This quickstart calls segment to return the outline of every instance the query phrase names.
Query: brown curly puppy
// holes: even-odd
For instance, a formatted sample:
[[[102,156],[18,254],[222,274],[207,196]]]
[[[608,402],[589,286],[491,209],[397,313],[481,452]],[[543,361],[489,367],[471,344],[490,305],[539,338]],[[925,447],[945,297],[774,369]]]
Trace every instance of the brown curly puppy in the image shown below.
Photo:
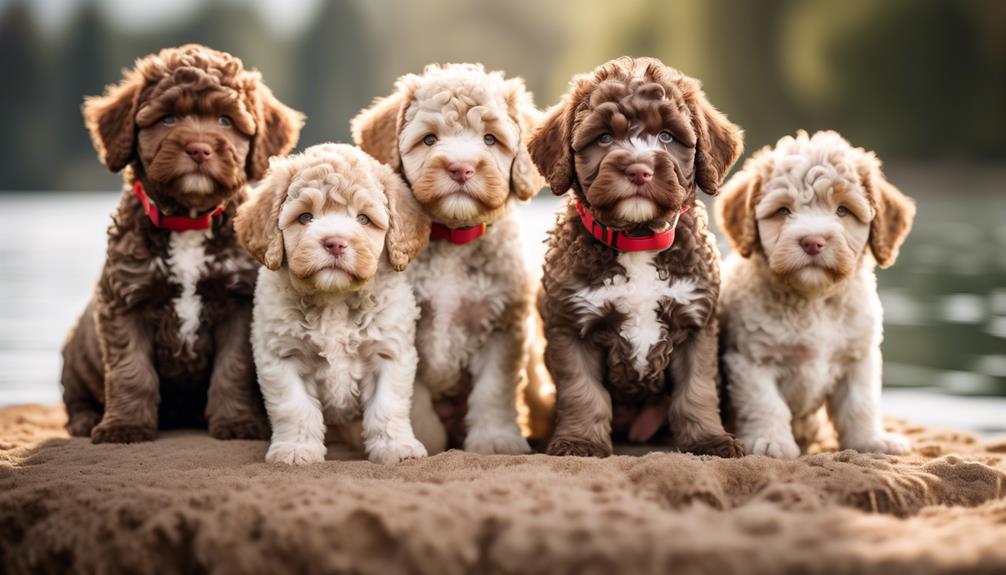
[[[269,432],[254,374],[249,339],[252,299],[258,263],[239,246],[233,231],[234,212],[246,196],[247,179],[259,179],[267,169],[269,156],[289,152],[300,134],[301,115],[278,102],[255,71],[244,69],[239,58],[198,45],[185,45],[139,59],[120,84],[108,87],[104,96],[87,98],[81,111],[103,163],[114,173],[124,169],[124,192],[108,232],[107,257],[95,293],[64,346],[62,384],[71,435],[90,435],[95,443],[153,440],[159,426],[205,426],[217,438],[265,438]]]
[[[546,364],[555,382],[557,394],[557,427],[546,451],[554,455],[608,456],[612,451],[612,435],[637,442],[647,441],[668,423],[672,443],[681,450],[724,456],[740,456],[742,448],[723,428],[718,413],[716,304],[719,286],[718,250],[707,228],[707,212],[695,198],[698,189],[712,195],[742,150],[742,131],[709,104],[696,81],[650,58],[618,58],[574,79],[562,103],[551,110],[529,143],[530,154],[556,195],[574,190],[550,237],[539,304],[547,337]]]

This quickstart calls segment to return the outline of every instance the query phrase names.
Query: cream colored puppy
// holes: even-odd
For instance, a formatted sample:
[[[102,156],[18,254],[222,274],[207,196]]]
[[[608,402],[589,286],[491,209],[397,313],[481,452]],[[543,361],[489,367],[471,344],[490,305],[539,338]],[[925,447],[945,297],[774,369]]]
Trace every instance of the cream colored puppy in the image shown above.
[[[310,147],[302,154],[271,160],[268,174],[255,190],[252,199],[240,208],[235,225],[241,243],[262,263],[255,294],[251,342],[259,380],[273,432],[265,461],[299,465],[325,460],[325,424],[344,424],[362,415],[363,442],[370,461],[386,464],[427,455],[415,437],[409,417],[417,360],[414,336],[419,311],[406,275],[397,273],[424,247],[429,234],[429,224],[399,176],[354,146],[326,144]]]
[[[906,437],[884,431],[880,416],[882,312],[873,269],[891,265],[910,229],[915,210],[913,202],[883,178],[878,159],[872,153],[853,147],[836,132],[818,132],[811,137],[801,130],[796,137],[783,137],[773,149],[763,148],[722,188],[717,217],[736,251],[726,261],[720,299],[724,375],[738,433],[747,453],[783,458],[796,458],[817,432],[820,407],[826,406],[842,448],[899,455],[911,449]]]

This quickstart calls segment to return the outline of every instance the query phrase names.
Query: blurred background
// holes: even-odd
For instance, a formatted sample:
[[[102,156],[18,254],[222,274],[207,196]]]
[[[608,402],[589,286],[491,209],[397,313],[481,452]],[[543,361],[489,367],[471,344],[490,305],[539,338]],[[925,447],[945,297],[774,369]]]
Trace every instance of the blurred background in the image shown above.
[[[58,400],[59,347],[64,333],[84,305],[102,262],[106,224],[119,192],[119,178],[100,166],[78,113],[83,95],[98,94],[137,58],[166,46],[196,41],[240,56],[247,66],[258,68],[276,95],[309,117],[299,146],[349,139],[348,120],[375,97],[388,93],[395,78],[432,62],[474,61],[524,77],[542,108],[557,102],[571,76],[619,55],[650,55],[703,81],[709,100],[745,129],[748,154],[798,129],[837,129],[856,145],[875,150],[885,162],[888,178],[920,204],[915,227],[895,267],[878,273],[886,313],[885,396],[888,412],[928,423],[961,426],[986,435],[1006,434],[1006,167],[1006,2],[991,0],[587,0],[437,0],[411,1],[375,0],[0,0],[0,122],[6,135],[0,143],[0,404]],[[542,238],[558,202],[545,193],[525,208],[529,258],[540,259]]]

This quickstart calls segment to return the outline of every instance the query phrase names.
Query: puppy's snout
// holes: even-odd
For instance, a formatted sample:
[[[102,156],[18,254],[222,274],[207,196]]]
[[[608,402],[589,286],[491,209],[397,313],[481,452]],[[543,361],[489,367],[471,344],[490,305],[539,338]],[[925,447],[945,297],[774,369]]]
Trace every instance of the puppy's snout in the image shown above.
[[[635,185],[641,185],[645,184],[651,180],[653,176],[653,169],[648,165],[640,163],[634,163],[627,167],[624,172],[625,176]]]
[[[188,144],[185,148],[186,153],[192,160],[198,164],[200,164],[211,158],[213,154],[213,148],[208,144],[200,142],[194,142]]]
[[[447,170],[452,180],[460,184],[463,184],[469,180],[475,173],[475,168],[471,163],[463,162],[452,162],[447,166]]]
[[[805,253],[812,256],[818,255],[823,249],[827,243],[827,239],[823,236],[819,235],[810,235],[804,237],[799,240],[801,246]]]
[[[347,247],[347,243],[339,238],[328,237],[321,239],[321,244],[326,251],[334,257],[340,256]]]

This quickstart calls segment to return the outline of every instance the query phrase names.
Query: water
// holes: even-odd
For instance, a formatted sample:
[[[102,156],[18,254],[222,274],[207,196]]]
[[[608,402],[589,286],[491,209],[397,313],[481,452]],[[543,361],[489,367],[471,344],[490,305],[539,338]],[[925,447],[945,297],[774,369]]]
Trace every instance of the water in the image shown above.
[[[915,227],[894,267],[879,272],[880,291],[885,308],[885,413],[923,423],[969,430],[987,437],[1006,435],[1006,193],[1006,170],[942,169],[889,169],[890,179],[915,198],[919,206]],[[106,228],[119,193],[0,193],[0,406],[31,402],[52,403],[60,401],[58,379],[62,339],[89,298],[103,261]],[[521,209],[527,259],[539,268],[545,250],[542,242],[560,202],[546,193]]]

